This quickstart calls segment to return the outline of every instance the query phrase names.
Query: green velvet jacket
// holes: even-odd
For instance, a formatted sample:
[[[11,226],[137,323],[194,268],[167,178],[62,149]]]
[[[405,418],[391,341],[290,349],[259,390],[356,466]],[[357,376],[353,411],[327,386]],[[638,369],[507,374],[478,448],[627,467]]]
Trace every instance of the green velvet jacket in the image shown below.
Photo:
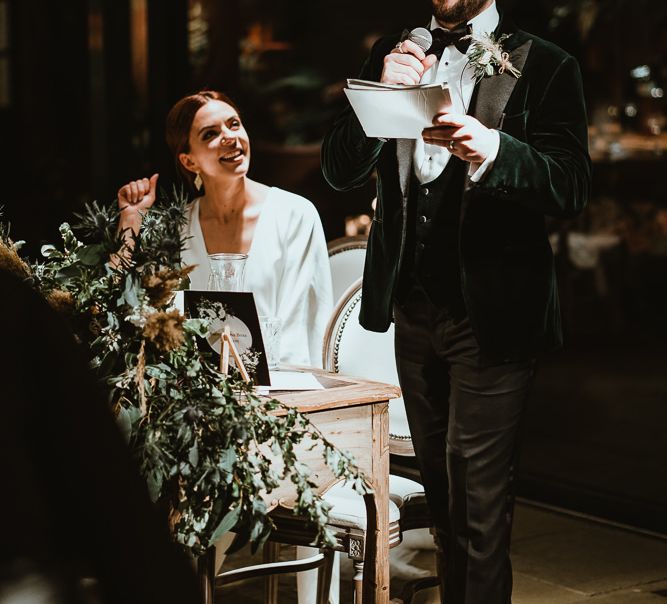
[[[562,335],[553,257],[545,225],[545,217],[570,218],[583,210],[590,193],[590,159],[588,154],[587,123],[580,72],[575,59],[554,45],[515,28],[502,18],[496,34],[511,33],[503,46],[522,73],[518,79],[506,73],[484,78],[478,85],[470,113],[488,127],[500,131],[500,148],[493,166],[478,184],[467,181],[461,204],[459,235],[462,288],[467,311],[484,357],[501,360],[523,359],[560,346]],[[392,319],[394,296],[405,241],[409,183],[412,166],[413,141],[397,140],[384,141],[366,137],[350,106],[337,119],[322,145],[322,166],[326,180],[338,191],[362,186],[376,171],[378,203],[368,242],[360,322],[368,330],[386,331]],[[391,35],[376,42],[362,70],[360,78],[379,81],[384,59],[400,38]]]

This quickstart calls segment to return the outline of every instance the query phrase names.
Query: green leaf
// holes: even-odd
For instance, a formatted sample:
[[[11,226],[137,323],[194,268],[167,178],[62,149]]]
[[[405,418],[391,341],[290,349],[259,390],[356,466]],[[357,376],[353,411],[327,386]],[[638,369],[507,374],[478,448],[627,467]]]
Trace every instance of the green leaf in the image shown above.
[[[261,533],[256,538],[253,542],[251,548],[251,554],[254,555],[264,544],[267,540],[271,533],[272,529],[271,523],[267,523],[263,524]]]
[[[186,319],[183,326],[186,332],[193,334],[203,338],[208,335],[208,321],[201,319]]]
[[[131,436],[132,428],[132,424],[131,420],[130,415],[127,409],[121,407],[121,408],[117,416],[117,421],[120,429],[126,441],[129,442]]]
[[[72,278],[79,277],[82,273],[82,267],[78,264],[70,264],[59,269],[55,276],[58,281],[67,281]]]
[[[109,375],[115,364],[118,359],[118,354],[115,350],[110,350],[102,359],[98,370],[99,374],[103,376]]]
[[[134,280],[132,275],[128,274],[126,278],[124,291],[122,297],[125,301],[129,305],[134,307],[139,305],[139,300],[137,292],[137,288]]]
[[[225,515],[220,523],[213,533],[209,542],[209,546],[214,545],[223,535],[231,530],[235,526],[239,519],[241,512],[241,505],[236,505],[238,506],[231,510]]]
[[[253,543],[259,538],[262,533],[264,529],[265,525],[261,518],[256,518],[253,525],[252,529],[250,533],[250,539]]]
[[[48,258],[59,253],[57,249],[54,245],[48,244],[41,246],[41,254],[46,258]]]
[[[231,447],[221,452],[219,466],[220,469],[226,472],[232,472],[234,464],[236,460],[236,453],[235,449]]]
[[[94,266],[98,265],[105,255],[104,246],[101,244],[90,244],[92,245],[87,245],[80,248],[76,251],[77,256],[82,263],[88,266]]]
[[[155,503],[158,499],[160,495],[163,482],[162,474],[157,473],[156,471],[153,471],[148,474],[147,479],[147,485],[149,494],[151,501]]]
[[[191,448],[189,452],[188,458],[191,465],[195,468],[198,466],[199,460],[199,454],[197,442],[195,442]]]

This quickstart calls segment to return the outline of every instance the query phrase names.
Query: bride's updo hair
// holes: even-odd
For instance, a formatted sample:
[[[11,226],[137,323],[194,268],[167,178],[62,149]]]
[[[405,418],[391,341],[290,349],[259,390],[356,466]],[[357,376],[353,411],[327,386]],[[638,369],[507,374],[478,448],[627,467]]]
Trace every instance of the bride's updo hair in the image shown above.
[[[180,153],[189,153],[190,149],[189,140],[190,131],[197,111],[208,102],[214,100],[223,102],[229,105],[240,115],[238,108],[234,102],[226,95],[218,91],[204,90],[183,98],[176,102],[170,110],[166,119],[166,142],[174,158],[178,171],[188,185],[194,189],[195,174],[185,168],[179,159]]]

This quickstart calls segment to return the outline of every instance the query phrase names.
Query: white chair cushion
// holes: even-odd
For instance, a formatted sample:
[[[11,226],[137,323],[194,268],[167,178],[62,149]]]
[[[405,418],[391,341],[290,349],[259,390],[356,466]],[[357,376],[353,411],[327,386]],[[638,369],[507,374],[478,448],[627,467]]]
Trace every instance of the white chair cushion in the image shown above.
[[[330,265],[332,277],[333,297],[334,301],[337,302],[348,288],[357,280],[361,277],[363,273],[366,251],[364,248],[356,248],[337,252],[330,257]]]
[[[329,515],[329,522],[335,525],[366,530],[366,510],[364,501],[362,496],[344,483],[339,483],[335,485],[324,494],[323,499],[332,505]],[[389,508],[389,523],[396,522],[400,519],[400,512],[398,507],[390,497]]]
[[[406,437],[410,439],[411,435],[405,409],[403,397],[390,401],[389,407],[389,427],[390,435],[398,437]]]
[[[335,367],[326,367],[348,375],[354,375],[399,386],[394,353],[394,327],[392,323],[387,332],[382,333],[367,331],[359,323],[359,313],[361,294],[360,289],[342,309],[339,317],[334,326],[333,341],[336,347],[333,355]],[[410,436],[403,398],[397,398],[389,402],[389,433],[397,436]]]
[[[409,497],[416,495],[424,495],[424,487],[419,483],[404,477],[390,474],[389,483],[390,498],[400,509]]]

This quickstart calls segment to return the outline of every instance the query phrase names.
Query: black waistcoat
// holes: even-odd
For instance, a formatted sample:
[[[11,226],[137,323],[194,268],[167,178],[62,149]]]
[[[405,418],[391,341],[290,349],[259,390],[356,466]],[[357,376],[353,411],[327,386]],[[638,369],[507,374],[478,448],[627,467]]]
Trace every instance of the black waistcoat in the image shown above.
[[[465,313],[461,284],[459,253],[459,221],[462,196],[468,164],[452,155],[441,174],[433,181],[421,185],[413,174],[408,203],[408,229],[400,276],[397,298],[400,303],[415,283],[421,285],[434,304],[447,310],[455,317],[462,317]]]

